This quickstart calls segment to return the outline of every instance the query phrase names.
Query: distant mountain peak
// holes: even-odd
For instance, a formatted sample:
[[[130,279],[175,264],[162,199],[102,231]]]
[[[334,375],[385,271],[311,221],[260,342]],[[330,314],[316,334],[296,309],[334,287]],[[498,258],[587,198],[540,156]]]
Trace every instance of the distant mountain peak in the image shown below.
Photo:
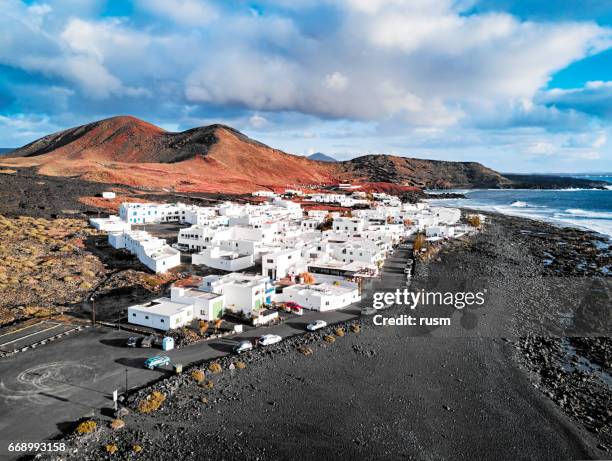
[[[330,156],[320,152],[317,152],[307,157],[308,159],[316,161],[329,162],[336,162],[338,161],[334,158]]]

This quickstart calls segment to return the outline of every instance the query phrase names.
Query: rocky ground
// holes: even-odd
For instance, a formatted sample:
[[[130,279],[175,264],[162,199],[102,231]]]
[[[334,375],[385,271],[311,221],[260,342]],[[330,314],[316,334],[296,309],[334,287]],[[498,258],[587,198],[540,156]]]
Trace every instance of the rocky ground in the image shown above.
[[[69,218],[48,219],[23,216],[11,218],[0,215],[0,326],[11,324],[34,318],[47,318],[59,314],[88,318],[91,306],[85,301],[94,294],[99,301],[99,320],[105,320],[105,301],[108,300],[109,315],[116,315],[118,303],[121,297],[140,297],[157,292],[171,280],[172,274],[162,277],[150,273],[132,256],[125,252],[112,249],[105,242],[106,238],[90,228],[86,220]]]
[[[380,327],[373,325],[371,316],[362,317],[359,329],[349,324],[285,340],[278,345],[241,356],[218,360],[219,369],[206,362],[131,395],[117,430],[110,428],[110,420],[98,421],[96,429],[87,435],[71,435],[66,439],[71,449],[63,459],[259,459],[352,457],[378,459],[582,459],[610,457],[610,338],[609,331],[590,331],[591,337],[569,336],[565,302],[582,289],[572,278],[579,273],[583,282],[596,279],[608,287],[604,267],[610,260],[597,235],[555,228],[525,220],[494,216],[485,231],[473,238],[459,240],[441,250],[434,259],[417,267],[411,290],[487,290],[487,303],[480,309],[433,307],[417,315],[445,315],[454,320],[451,327]],[[404,307],[396,306],[384,311],[385,316],[407,313]],[[569,320],[589,317],[580,307]],[[550,280],[568,285],[563,292]],[[144,414],[137,409],[149,410],[159,404],[160,408]]]
[[[0,327],[34,318],[46,318],[62,312],[81,317],[89,318],[91,307],[85,300],[95,294],[99,320],[116,320],[122,307],[158,294],[174,278],[173,274],[163,277],[152,274],[134,257],[123,251],[117,251],[108,245],[106,235],[95,232],[88,224],[88,218],[116,211],[120,202],[125,199],[143,201],[176,201],[203,204],[235,198],[224,194],[175,194],[85,181],[74,178],[63,178],[39,175],[31,167],[0,171]],[[100,198],[101,192],[112,189],[119,195],[116,201],[107,201]],[[176,238],[176,230],[172,231],[167,237]]]

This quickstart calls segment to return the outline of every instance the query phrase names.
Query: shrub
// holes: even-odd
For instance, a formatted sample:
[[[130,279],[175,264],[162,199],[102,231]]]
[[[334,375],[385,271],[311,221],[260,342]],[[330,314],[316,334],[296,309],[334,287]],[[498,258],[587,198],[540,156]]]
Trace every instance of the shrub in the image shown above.
[[[208,403],[208,399],[206,397],[202,396],[200,399],[200,402],[204,404],[207,404]]]
[[[424,234],[420,233],[415,236],[415,238],[413,246],[413,251],[417,252],[418,251],[425,247],[426,243],[426,238]]]
[[[163,285],[164,281],[159,278],[152,275],[147,275],[142,278],[143,283],[149,287],[150,288],[157,288],[161,285]]]
[[[343,337],[345,334],[345,332],[343,328],[340,327],[335,329],[335,335],[339,337]]]
[[[95,421],[91,420],[81,422],[77,427],[76,430],[77,434],[82,435],[91,433],[95,431],[97,427],[97,423]]]
[[[246,368],[246,364],[242,361],[238,361],[234,364],[237,369],[244,369]]]
[[[222,367],[221,366],[218,362],[214,362],[209,364],[208,369],[210,372],[216,374],[221,372],[222,371]]]
[[[199,370],[194,370],[193,372],[192,370],[191,376],[198,384],[202,382],[205,378],[205,375],[203,371]]]
[[[125,427],[125,422],[121,419],[115,419],[110,423],[110,427],[114,430],[118,430],[124,427]]]
[[[323,340],[328,343],[331,343],[335,342],[335,337],[330,335],[325,335],[327,336],[324,336]]]
[[[305,273],[301,273],[300,276],[304,284],[311,285],[317,282],[315,278],[312,274],[308,272],[303,272]]]
[[[138,411],[141,413],[150,413],[158,410],[163,403],[166,399],[165,395],[158,391],[155,391],[150,394],[144,399],[139,402],[138,407]]]
[[[306,356],[312,355],[313,354],[313,350],[309,347],[301,345],[297,349],[299,352]]]
[[[133,445],[132,446],[132,451],[135,453],[140,453],[143,449],[143,447],[141,445],[135,444]]]
[[[203,336],[208,329],[209,327],[209,322],[208,322],[204,320],[200,320],[199,323],[199,329],[200,335],[202,335]]]
[[[118,448],[116,444],[109,444],[105,446],[105,451],[110,454],[113,454],[118,451]]]
[[[360,331],[360,325],[358,324],[352,324],[350,327],[350,331],[354,333],[359,333]]]
[[[208,380],[200,384],[203,387],[208,389],[212,389],[214,387],[214,383],[212,380]]]
[[[473,227],[478,228],[481,226],[481,220],[479,215],[470,215],[467,220],[469,224]]]

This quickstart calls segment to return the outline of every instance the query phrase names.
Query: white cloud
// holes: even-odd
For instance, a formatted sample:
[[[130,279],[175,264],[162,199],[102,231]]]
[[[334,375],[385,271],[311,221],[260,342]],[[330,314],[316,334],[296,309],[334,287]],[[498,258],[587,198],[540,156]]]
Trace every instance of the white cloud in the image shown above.
[[[528,153],[538,155],[550,155],[554,154],[557,150],[557,146],[549,142],[545,141],[539,141],[529,145],[526,149]]]
[[[219,17],[219,13],[213,4],[203,0],[175,0],[171,1],[165,0],[139,0],[138,3],[141,8],[151,12],[163,18],[170,18],[178,24],[189,26],[204,26],[215,20]]]
[[[325,76],[325,84],[329,89],[336,90],[340,91],[345,89],[348,83],[348,78],[340,72],[336,71],[332,73]]]
[[[102,18],[93,14],[104,6],[105,0],[69,0],[28,5],[18,0],[5,0],[0,21],[0,64],[23,71],[49,85],[68,90],[54,93],[62,111],[69,106],[89,113],[118,111],[160,115],[168,126],[179,118],[182,126],[227,119],[239,127],[267,134],[290,126],[288,138],[302,140],[316,132],[317,140],[388,138],[391,148],[424,149],[477,146],[544,159],[580,152],[597,152],[608,147],[606,131],[602,127],[612,116],[612,82],[592,81],[580,88],[544,91],[553,73],[571,63],[611,46],[612,30],[590,22],[549,22],[523,21],[507,13],[464,13],[471,0],[262,0],[253,15],[253,5],[238,4],[234,9],[213,0],[137,0],[133,15],[123,18]],[[40,94],[43,83],[34,89],[20,88],[23,93]],[[34,97],[15,96],[34,108]],[[47,102],[46,112],[60,111]],[[383,150],[373,144],[359,149]],[[348,143],[340,149],[348,157]],[[296,145],[290,144],[290,150],[301,151]]]
[[[249,118],[249,125],[256,129],[259,129],[264,127],[268,125],[268,120],[264,117],[258,114],[255,114]]]

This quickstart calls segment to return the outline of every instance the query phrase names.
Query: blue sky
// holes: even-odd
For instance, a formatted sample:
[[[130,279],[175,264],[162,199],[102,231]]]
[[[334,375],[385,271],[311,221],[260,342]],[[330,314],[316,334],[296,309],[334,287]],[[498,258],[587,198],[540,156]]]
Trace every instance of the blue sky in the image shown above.
[[[269,145],[303,156],[319,150],[342,160],[373,152],[427,158],[478,161],[502,171],[562,172],[612,170],[612,7],[608,1],[540,0],[272,0],[249,1],[179,0],[4,0],[0,17],[0,147],[20,146],[45,134],[113,115],[131,114],[173,131],[214,123],[226,123]]]

